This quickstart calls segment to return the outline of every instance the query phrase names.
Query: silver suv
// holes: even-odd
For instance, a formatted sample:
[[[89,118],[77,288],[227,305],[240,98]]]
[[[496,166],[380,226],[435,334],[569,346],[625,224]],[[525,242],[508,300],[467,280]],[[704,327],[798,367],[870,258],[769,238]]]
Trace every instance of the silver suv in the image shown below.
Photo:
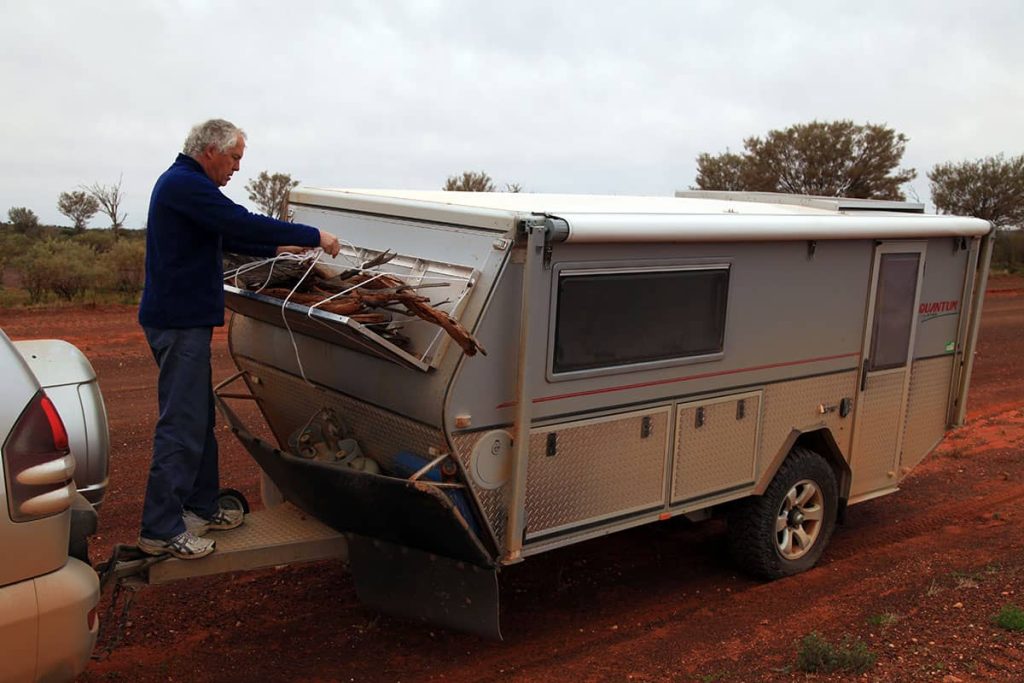
[[[104,452],[88,453],[104,460],[102,477],[105,486],[107,449],[106,418],[97,389],[98,402],[81,399],[76,406],[64,400],[61,408],[51,399],[15,345],[0,330],[0,550],[0,663],[0,681],[69,680],[84,669],[95,643],[98,626],[96,610],[99,597],[98,576],[86,562],[69,556],[69,547],[77,547],[74,553],[85,560],[84,535],[95,529],[95,511],[78,492],[73,478],[77,463],[71,445],[90,441],[82,425],[105,431],[95,441]],[[71,344],[61,348],[70,368],[64,378],[73,376],[81,354]],[[51,358],[53,377],[58,377],[60,362]],[[56,388],[74,383],[56,383]]]

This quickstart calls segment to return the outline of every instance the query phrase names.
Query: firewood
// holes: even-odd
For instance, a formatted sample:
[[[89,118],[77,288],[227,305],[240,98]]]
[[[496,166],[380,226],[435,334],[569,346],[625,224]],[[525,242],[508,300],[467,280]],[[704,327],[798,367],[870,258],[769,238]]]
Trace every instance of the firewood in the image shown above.
[[[276,263],[268,284],[269,269],[265,265],[242,274],[236,278],[246,289],[259,290],[261,294],[349,317],[360,324],[375,325],[392,321],[389,312],[400,306],[410,315],[439,326],[470,356],[479,352],[486,355],[486,350],[462,325],[448,314],[432,306],[428,297],[416,292],[417,287],[431,287],[434,283],[423,285],[409,285],[395,275],[376,273],[366,270],[389,262],[396,254],[387,251],[364,263],[363,269],[350,269],[337,274],[328,266],[318,263],[313,268],[298,262],[280,261]],[[410,340],[391,329],[377,332],[402,348],[408,347]]]

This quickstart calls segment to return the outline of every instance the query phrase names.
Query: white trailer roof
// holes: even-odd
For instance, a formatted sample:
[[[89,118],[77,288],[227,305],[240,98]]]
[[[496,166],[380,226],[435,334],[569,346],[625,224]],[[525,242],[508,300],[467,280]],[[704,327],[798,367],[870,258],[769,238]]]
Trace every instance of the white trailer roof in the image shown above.
[[[779,240],[882,239],[984,235],[992,228],[988,222],[973,218],[877,211],[830,209],[798,203],[789,204],[709,198],[653,196],[575,195],[521,193],[346,189],[299,187],[291,192],[292,204],[336,209],[471,226],[505,232],[513,230],[521,219],[539,215],[563,219],[569,226],[568,242],[775,241]]]

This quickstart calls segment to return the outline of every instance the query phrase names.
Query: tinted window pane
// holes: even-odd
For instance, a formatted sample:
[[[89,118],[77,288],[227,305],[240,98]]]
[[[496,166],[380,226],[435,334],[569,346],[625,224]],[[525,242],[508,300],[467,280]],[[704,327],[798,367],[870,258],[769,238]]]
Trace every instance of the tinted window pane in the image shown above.
[[[919,254],[883,254],[881,258],[870,358],[871,370],[899,367],[906,364],[914,311],[914,305],[918,276]]]
[[[722,351],[724,334],[729,270],[718,269],[602,274],[564,275],[559,279],[554,358],[554,372],[563,372],[600,368],[708,354]]]

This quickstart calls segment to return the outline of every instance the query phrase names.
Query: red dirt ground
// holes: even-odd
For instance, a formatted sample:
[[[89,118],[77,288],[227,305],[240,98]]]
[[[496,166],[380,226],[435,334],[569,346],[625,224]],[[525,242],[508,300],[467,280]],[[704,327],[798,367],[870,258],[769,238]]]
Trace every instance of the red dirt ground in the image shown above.
[[[108,658],[91,664],[82,681],[420,681],[842,681],[1024,681],[1024,633],[998,629],[991,618],[1005,604],[1024,607],[1024,334],[1024,279],[996,276],[989,285],[966,427],[956,430],[905,482],[899,494],[853,506],[817,568],[795,577],[767,584],[738,575],[725,553],[721,523],[693,525],[680,520],[647,526],[535,557],[502,573],[504,643],[378,616],[358,603],[350,576],[341,563],[324,563],[199,579],[139,591],[121,644]],[[108,405],[113,450],[111,484],[92,548],[96,562],[117,542],[132,542],[136,536],[155,414],[155,369],[130,307],[0,311],[1,325],[11,338],[59,337],[79,345],[93,361]],[[863,639],[878,661],[864,676],[805,674],[795,670],[796,641],[813,630],[836,642],[846,636]],[[257,469],[234,439],[225,433],[222,439],[222,481],[258,500]],[[233,371],[222,330],[214,337],[215,376],[222,379]]]

